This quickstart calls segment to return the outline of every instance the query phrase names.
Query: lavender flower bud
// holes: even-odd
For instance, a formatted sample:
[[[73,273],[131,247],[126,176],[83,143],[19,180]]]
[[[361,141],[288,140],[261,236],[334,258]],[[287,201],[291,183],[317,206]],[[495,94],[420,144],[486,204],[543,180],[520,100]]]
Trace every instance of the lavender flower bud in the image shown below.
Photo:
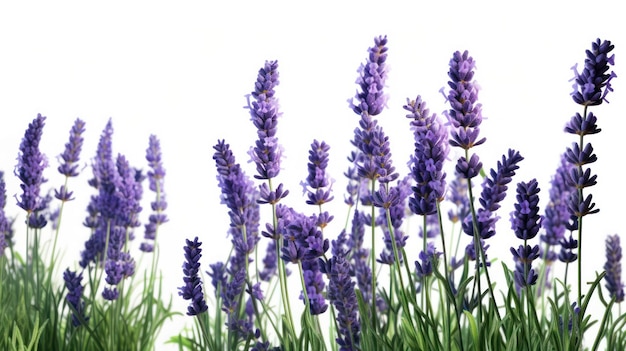
[[[46,117],[40,114],[31,122],[26,130],[19,148],[18,163],[16,167],[16,174],[22,183],[21,186],[23,193],[16,204],[28,213],[27,224],[34,228],[43,228],[46,223],[42,216],[37,216],[36,212],[43,210],[40,192],[41,185],[48,180],[43,178],[43,171],[47,166],[47,161],[44,154],[40,151],[39,146]]]
[[[78,162],[83,142],[82,134],[85,130],[85,122],[79,119],[76,119],[73,126],[70,131],[69,142],[65,144],[65,150],[59,157],[64,161],[58,168],[59,172],[67,177],[74,177],[79,174],[77,170],[78,166],[76,163]]]
[[[618,76],[612,71],[609,73],[606,72],[614,65],[614,55],[608,56],[615,46],[611,42],[606,40],[602,41],[598,38],[595,42],[592,42],[592,50],[586,50],[586,57],[583,70],[579,75],[576,70],[576,66],[573,67],[575,74],[575,90],[572,94],[573,100],[580,105],[589,106],[598,105],[605,101],[607,93],[613,90],[609,81]]]
[[[186,245],[184,248],[186,260],[183,265],[183,271],[184,275],[183,280],[185,284],[184,286],[179,288],[179,295],[183,297],[186,300],[190,300],[190,304],[188,307],[187,315],[194,316],[209,310],[205,302],[202,287],[202,283],[199,276],[199,271],[200,265],[199,261],[202,255],[201,253],[202,249],[200,247],[202,244],[196,236],[193,241],[186,239]]]

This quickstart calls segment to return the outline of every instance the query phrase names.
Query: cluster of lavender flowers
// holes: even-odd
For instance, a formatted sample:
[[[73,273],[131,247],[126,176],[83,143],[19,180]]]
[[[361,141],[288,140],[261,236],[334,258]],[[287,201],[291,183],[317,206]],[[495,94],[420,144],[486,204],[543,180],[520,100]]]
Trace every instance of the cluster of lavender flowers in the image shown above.
[[[279,176],[282,151],[277,135],[278,119],[281,115],[275,90],[278,84],[278,62],[269,60],[260,70],[248,106],[258,137],[249,154],[256,167],[258,186],[247,177],[224,139],[217,142],[214,155],[222,201],[228,208],[230,223],[229,235],[234,249],[227,262],[215,262],[208,273],[222,310],[228,317],[226,325],[235,342],[257,340],[255,350],[269,349],[268,335],[260,330],[268,317],[260,306],[267,306],[264,291],[278,277],[285,314],[280,320],[291,323],[290,307],[285,280],[288,273],[287,264],[296,267],[302,283],[301,298],[307,316],[322,316],[331,306],[336,330],[336,341],[340,350],[360,350],[363,320],[371,321],[370,330],[377,330],[377,319],[383,320],[394,299],[381,292],[378,284],[376,263],[390,266],[392,279],[398,278],[402,288],[414,295],[431,289],[427,279],[440,270],[438,264],[443,254],[444,274],[453,295],[462,286],[456,285],[453,272],[465,263],[475,260],[476,276],[473,303],[485,296],[480,284],[482,273],[486,273],[491,298],[495,300],[489,275],[490,262],[487,258],[487,240],[495,236],[499,210],[523,158],[518,151],[509,149],[486,175],[475,147],[486,143],[486,138],[481,136],[482,106],[478,101],[479,86],[474,79],[475,62],[468,52],[454,52],[449,64],[446,121],[429,111],[419,94],[404,105],[414,139],[414,151],[403,176],[393,165],[389,139],[377,118],[386,106],[385,82],[387,77],[387,37],[376,37],[365,62],[359,69],[358,89],[349,106],[359,117],[351,142],[355,150],[347,157],[351,165],[344,174],[347,179],[345,202],[352,214],[335,240],[329,240],[327,226],[334,218],[322,206],[333,200],[332,183],[326,171],[330,147],[326,142],[314,140],[309,151],[308,176],[302,183],[306,197],[304,203],[317,207],[317,213],[305,214],[283,203],[290,191],[273,182]],[[511,231],[524,243],[510,249],[515,266],[512,276],[518,295],[540,282],[539,289],[550,289],[549,268],[557,259],[568,264],[581,258],[572,251],[579,248],[582,217],[596,212],[591,195],[583,196],[583,190],[595,184],[596,178],[587,167],[597,159],[590,144],[583,144],[583,135],[599,133],[595,116],[586,109],[605,101],[615,74],[607,71],[613,63],[612,44],[598,40],[588,52],[584,71],[576,76],[576,89],[572,99],[585,108],[584,117],[577,113],[565,128],[566,132],[579,135],[580,142],[567,149],[550,184],[550,201],[540,215],[539,183],[536,179],[517,183],[514,210],[511,214]],[[197,238],[185,245],[184,282],[180,295],[191,301],[187,314],[197,316],[207,311],[198,276],[200,245]],[[472,238],[461,257],[447,257],[440,204],[447,199],[454,205],[447,215],[451,222],[460,223],[462,231]],[[618,235],[607,238],[606,287],[618,303],[624,300],[621,277],[621,251]],[[412,233],[405,233],[403,224],[411,213],[422,216],[423,223],[416,231],[423,243],[412,272],[402,273],[407,260],[406,243]],[[454,179],[448,183],[445,168],[451,157],[450,146],[461,151],[454,165]],[[272,220],[260,231],[260,205],[272,205]],[[262,262],[255,262],[258,243],[268,239],[266,255]],[[408,315],[414,296],[399,301]],[[364,238],[368,226],[373,240],[368,248]],[[385,246],[377,254],[376,243],[381,236]],[[468,304],[465,297],[463,308],[472,312],[474,304]],[[540,258],[544,264],[540,271],[536,263]],[[572,233],[577,230],[580,237],[575,241]],[[441,246],[432,239],[441,236]],[[480,188],[480,196],[474,197],[475,189]],[[542,246],[533,243],[537,236]],[[359,299],[367,308],[360,308]]]
[[[101,136],[93,163],[93,178],[88,182],[98,192],[92,198],[87,209],[88,215],[83,224],[91,233],[81,254],[80,267],[84,270],[79,272],[68,268],[63,275],[67,292],[66,300],[72,310],[72,323],[75,327],[85,323],[90,319],[85,314],[83,271],[104,269],[106,285],[101,293],[104,300],[116,300],[120,293],[118,287],[124,279],[133,275],[135,271],[135,261],[130,253],[130,241],[134,239],[133,229],[140,225],[139,216],[142,209],[140,205],[143,193],[141,183],[145,177],[139,169],[131,167],[127,159],[120,153],[114,160],[112,150],[112,124],[110,119]],[[50,210],[51,197],[42,195],[42,186],[47,180],[42,176],[49,163],[39,147],[46,118],[40,114],[28,126],[21,143],[16,174],[21,182],[22,193],[16,204],[26,212],[26,224],[30,229],[39,230],[58,217],[60,210]],[[85,121],[76,119],[70,131],[69,141],[65,145],[65,151],[59,155],[60,164],[57,170],[65,179],[65,183],[54,191],[54,197],[64,203],[75,199],[68,187],[68,179],[79,176],[80,164],[80,155],[84,139]],[[163,190],[163,177],[165,173],[162,165],[159,141],[152,135],[146,157],[149,163],[150,189],[161,194],[158,200],[152,203],[152,208],[156,213],[150,216],[149,223],[146,227],[146,239],[155,239],[156,226],[168,220],[163,212],[166,206]],[[11,221],[2,210],[0,214],[0,254],[4,254],[5,248],[11,244],[12,236]],[[4,174],[0,173],[1,204],[3,210],[6,200]],[[143,244],[144,251],[152,251],[152,244]],[[52,252],[52,264],[55,260],[56,236]],[[90,274],[93,285],[95,276]]]

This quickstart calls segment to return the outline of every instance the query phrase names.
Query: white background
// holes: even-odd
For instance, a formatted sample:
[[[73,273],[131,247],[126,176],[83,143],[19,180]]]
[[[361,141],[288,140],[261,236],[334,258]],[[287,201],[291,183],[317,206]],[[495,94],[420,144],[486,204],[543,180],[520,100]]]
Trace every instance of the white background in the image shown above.
[[[19,143],[28,124],[39,112],[48,117],[41,145],[50,162],[47,187],[59,187],[57,155],[61,153],[74,119],[79,117],[87,122],[81,163],[89,165],[100,135],[109,117],[114,123],[113,150],[125,154],[134,166],[146,168],[144,157],[150,133],[160,137],[167,174],[165,181],[170,221],[160,230],[161,260],[166,294],[172,294],[176,308],[183,312],[187,304],[176,295],[176,286],[180,286],[184,239],[199,236],[204,245],[203,267],[226,258],[229,247],[226,208],[220,204],[211,147],[220,139],[226,139],[250,176],[255,172],[247,154],[257,135],[244,107],[246,94],[251,93],[258,69],[268,60],[279,60],[280,85],[277,89],[283,115],[279,121],[278,136],[284,149],[283,170],[278,178],[291,192],[285,203],[307,211],[298,182],[305,179],[308,147],[314,138],[326,141],[331,147],[330,171],[336,181],[334,189],[336,221],[327,233],[338,233],[343,223],[346,157],[352,149],[349,141],[359,118],[346,105],[356,91],[357,68],[363,63],[375,36],[388,35],[388,108],[378,118],[390,138],[395,167],[404,174],[413,140],[401,105],[420,94],[433,112],[439,113],[448,108],[438,90],[447,85],[448,62],[454,51],[467,49],[477,62],[476,78],[482,89],[479,96],[485,118],[480,132],[488,141],[477,149],[485,167],[490,169],[508,148],[518,149],[525,158],[500,215],[499,232],[491,241],[490,256],[511,263],[508,247],[517,243],[508,223],[515,182],[537,178],[542,189],[542,208],[547,198],[548,183],[562,153],[576,138],[561,131],[571,116],[583,110],[570,99],[573,64],[582,66],[586,50],[597,37],[614,41],[617,74],[608,103],[593,109],[603,133],[589,137],[599,158],[592,170],[598,174],[598,185],[591,189],[600,212],[585,221],[583,249],[586,282],[603,267],[605,235],[622,231],[624,190],[622,169],[625,98],[623,59],[626,39],[616,5],[592,7],[589,2],[545,2],[527,1],[519,4],[455,2],[440,1],[438,5],[346,1],[340,5],[326,0],[299,4],[288,2],[232,2],[229,6],[207,1],[155,2],[111,2],[89,5],[85,2],[0,3],[0,167],[6,174],[9,215],[21,215],[14,203],[20,187],[13,174]],[[70,184],[77,197],[64,219],[62,235],[66,264],[73,267],[88,233],[81,225],[91,190],[85,186],[92,173],[88,167]],[[185,318],[166,325],[162,338],[177,334]],[[418,244],[413,233],[408,246]],[[19,225],[15,240],[21,242]],[[149,214],[146,201],[144,218]]]

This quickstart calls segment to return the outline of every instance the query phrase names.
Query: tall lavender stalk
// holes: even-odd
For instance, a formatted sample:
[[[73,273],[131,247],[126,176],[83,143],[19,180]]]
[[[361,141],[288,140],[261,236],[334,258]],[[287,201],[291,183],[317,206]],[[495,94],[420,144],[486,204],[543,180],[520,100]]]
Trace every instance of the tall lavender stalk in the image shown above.
[[[381,113],[386,104],[387,98],[383,91],[387,75],[386,61],[387,57],[387,37],[380,36],[374,39],[374,46],[368,49],[368,57],[365,64],[359,68],[359,76],[357,80],[360,89],[354,99],[350,101],[350,106],[354,112],[360,116],[359,127],[355,129],[352,144],[357,148],[358,152],[355,159],[357,174],[363,180],[369,181],[370,187],[370,194],[360,200],[371,205],[371,199],[376,189],[376,181],[380,182],[386,185],[391,181],[397,179],[398,175],[392,165],[388,138],[379,124],[373,117]],[[376,265],[375,228],[376,224],[375,207],[372,205],[371,220],[371,261],[372,283],[371,289],[372,301],[376,301]],[[376,326],[376,304],[372,302],[372,325]],[[388,192],[387,186],[384,191]]]
[[[254,89],[251,93],[252,100],[247,107],[250,111],[251,121],[257,129],[258,138],[249,152],[252,160],[255,164],[257,173],[254,178],[267,181],[259,186],[260,195],[259,204],[270,204],[272,208],[272,223],[267,231],[274,233],[273,237],[276,241],[276,257],[280,257],[282,249],[282,243],[280,239],[281,234],[278,230],[277,204],[290,193],[284,188],[282,182],[274,188],[273,179],[279,175],[282,150],[276,135],[278,120],[280,114],[278,100],[275,96],[275,89],[279,84],[278,61],[266,61],[263,67],[259,69]],[[281,296],[288,322],[292,327],[294,324],[290,306],[288,290],[286,279],[287,272],[283,261],[277,259]]]
[[[576,189],[571,196],[568,208],[573,219],[577,223],[578,237],[578,305],[581,306],[582,294],[582,241],[583,217],[599,211],[592,200],[592,194],[586,194],[586,188],[596,185],[596,175],[592,175],[589,165],[597,160],[597,156],[593,152],[593,148],[590,143],[586,143],[584,139],[585,135],[598,134],[601,130],[596,126],[597,118],[593,113],[588,111],[588,107],[599,105],[606,101],[607,94],[613,90],[610,83],[617,75],[609,69],[614,65],[614,55],[609,55],[615,46],[609,41],[597,39],[592,43],[591,50],[586,50],[586,57],[583,70],[579,74],[574,65],[575,81],[572,97],[575,103],[583,106],[583,114],[576,113],[564,128],[567,133],[578,135],[578,142],[574,142],[571,147],[566,149],[566,160],[573,165],[569,181]]]

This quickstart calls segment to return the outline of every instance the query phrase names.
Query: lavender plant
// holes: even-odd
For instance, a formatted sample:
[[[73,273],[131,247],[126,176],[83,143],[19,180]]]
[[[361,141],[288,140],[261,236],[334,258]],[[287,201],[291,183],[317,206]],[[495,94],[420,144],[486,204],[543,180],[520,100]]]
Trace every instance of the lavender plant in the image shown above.
[[[65,209],[76,196],[70,187],[70,180],[81,176],[80,156],[84,140],[85,122],[79,118],[75,120],[64,150],[58,157],[59,163],[57,169],[64,182],[47,195],[42,187],[47,181],[44,174],[48,166],[48,159],[39,146],[43,136],[46,118],[40,114],[28,126],[21,143],[15,174],[21,182],[22,195],[16,196],[18,206],[24,213],[13,218],[7,215],[6,196],[7,190],[2,171],[0,183],[2,207],[0,220],[0,301],[5,307],[0,314],[0,349],[7,350],[154,350],[157,335],[166,319],[178,313],[171,311],[171,303],[165,302],[161,292],[160,275],[157,267],[158,243],[153,242],[149,253],[138,255],[133,250],[134,229],[140,225],[143,173],[130,165],[129,161],[120,153],[114,161],[112,143],[113,126],[110,119],[102,134],[92,166],[94,177],[88,183],[98,191],[92,196],[88,209],[88,215],[83,224],[88,237],[82,253],[76,252],[73,256],[80,259],[74,266],[63,269],[60,257],[66,254],[57,244],[59,240],[67,240],[62,219]],[[156,193],[156,200],[152,202],[152,209],[157,212],[150,217],[147,238],[155,240],[158,227],[167,220],[163,212],[166,207],[163,190],[163,177],[165,173],[161,162],[159,140],[152,135],[146,157],[149,164],[150,189]],[[135,279],[145,255],[152,263],[139,280]],[[24,236],[13,237],[13,223],[23,223]],[[24,240],[26,244],[23,252],[16,248],[16,240]],[[50,226],[54,235],[50,238],[44,230]],[[59,201],[58,209],[53,208],[55,199]],[[72,235],[80,231],[72,228]]]
[[[287,205],[288,189],[273,184],[280,171],[281,148],[278,140],[277,63],[271,60],[261,68],[248,106],[259,137],[249,154],[256,167],[257,188],[245,175],[226,142],[219,141],[214,155],[223,202],[229,207],[233,252],[225,261],[209,265],[214,294],[202,295],[195,275],[193,288],[189,286],[191,268],[203,265],[190,255],[187,243],[183,297],[192,299],[189,309],[197,320],[192,336],[171,338],[183,349],[284,350],[539,350],[624,349],[626,338],[621,328],[626,324],[626,314],[613,314],[612,306],[624,300],[619,235],[607,237],[606,263],[585,292],[582,288],[581,251],[583,217],[598,212],[587,189],[597,182],[589,167],[597,158],[583,136],[598,133],[596,116],[586,109],[601,104],[612,89],[613,44],[599,39],[591,44],[583,72],[577,75],[573,100],[584,107],[583,114],[575,114],[564,130],[580,136],[578,142],[567,148],[549,187],[549,201],[542,215],[540,204],[540,184],[536,179],[517,183],[516,201],[511,211],[511,234],[506,233],[497,225],[506,195],[524,156],[510,148],[488,173],[484,169],[476,147],[488,142],[479,132],[483,120],[475,74],[476,62],[468,52],[455,51],[450,61],[446,121],[430,113],[420,95],[405,104],[415,142],[408,169],[398,172],[393,165],[390,141],[378,119],[387,104],[386,84],[388,51],[387,36],[376,37],[359,72],[357,93],[348,106],[360,117],[351,142],[354,147],[345,176],[347,214],[344,228],[335,235],[326,226],[334,217],[322,208],[335,197],[326,170],[330,148],[325,141],[313,140],[309,154],[308,173],[301,202],[318,208],[312,215],[298,209],[298,199]],[[487,254],[488,240],[508,240],[512,233],[523,242],[510,248],[512,257],[501,258],[505,282],[492,281],[490,272],[497,268]],[[590,328],[599,318],[587,310],[594,295],[607,307],[595,336]],[[271,218],[261,236],[255,236],[260,217],[255,204],[271,204]],[[292,303],[287,283],[289,277],[300,281],[302,305]],[[567,268],[577,260],[577,289],[571,288]],[[324,314],[330,328],[328,334],[319,326]],[[216,307],[202,308],[204,299],[213,299]],[[267,248],[263,261],[257,261],[259,247]],[[601,289],[603,279],[610,296],[606,299]],[[565,275],[556,275],[554,267],[563,266]],[[420,216],[418,227],[410,227],[415,215]],[[296,323],[296,310],[301,312],[300,324]],[[450,152],[458,148],[460,157]],[[369,230],[371,241],[364,240]],[[290,265],[296,272],[288,275]],[[278,288],[278,296],[269,293]]]
[[[328,204],[335,199],[336,183],[328,171],[332,148],[326,140],[314,139],[304,162],[301,199],[280,182],[282,151],[278,130],[281,114],[278,102],[279,67],[276,61],[266,61],[259,70],[246,107],[257,136],[248,154],[254,168],[251,178],[225,139],[212,146],[220,197],[230,224],[226,233],[233,249],[222,257],[202,257],[203,241],[199,236],[184,242],[180,297],[189,303],[186,312],[175,312],[161,290],[159,231],[168,220],[165,175],[159,138],[151,134],[146,152],[147,172],[135,167],[125,155],[113,153],[113,125],[110,119],[102,131],[91,166],[93,176],[87,182],[93,190],[83,224],[84,250],[74,253],[75,265],[61,267],[59,242],[68,232],[62,216],[75,197],[72,184],[83,176],[81,158],[86,122],[76,118],[57,168],[63,183],[46,192],[48,159],[40,147],[47,119],[40,114],[28,125],[19,148],[15,173],[21,187],[15,192],[16,214],[7,202],[6,172],[0,173],[0,350],[159,350],[155,340],[166,319],[180,313],[193,317],[193,328],[172,337],[169,342],[187,350],[626,350],[626,314],[620,309],[624,298],[620,235],[606,235],[605,263],[594,277],[583,277],[583,238],[586,243],[586,217],[598,212],[590,191],[599,180],[590,167],[598,158],[587,136],[601,132],[592,107],[605,103],[615,77],[613,43],[598,39],[592,43],[580,73],[575,65],[573,101],[583,109],[565,124],[564,132],[579,136],[561,155],[555,173],[546,187],[536,179],[512,183],[525,157],[511,148],[486,172],[477,147],[488,143],[480,131],[483,120],[474,58],[466,51],[454,51],[449,62],[447,92],[439,114],[431,113],[420,95],[404,104],[414,147],[408,160],[395,160],[383,117],[386,105],[389,49],[387,36],[377,36],[357,74],[357,91],[347,107],[358,116],[356,129],[349,131],[353,151],[347,156],[345,214],[331,213]],[[517,241],[503,258],[488,248],[497,241]],[[516,184],[514,205],[506,209],[509,184]],[[499,223],[503,211],[510,213],[510,232]],[[332,225],[337,215],[345,215],[345,220],[337,232]],[[604,311],[591,311],[591,301],[599,301]],[[504,274],[503,281],[492,280],[494,269]],[[137,244],[138,227],[143,229],[142,242]],[[152,199],[144,199],[145,183]],[[52,228],[52,238],[43,231]],[[24,241],[23,250],[15,242]]]

